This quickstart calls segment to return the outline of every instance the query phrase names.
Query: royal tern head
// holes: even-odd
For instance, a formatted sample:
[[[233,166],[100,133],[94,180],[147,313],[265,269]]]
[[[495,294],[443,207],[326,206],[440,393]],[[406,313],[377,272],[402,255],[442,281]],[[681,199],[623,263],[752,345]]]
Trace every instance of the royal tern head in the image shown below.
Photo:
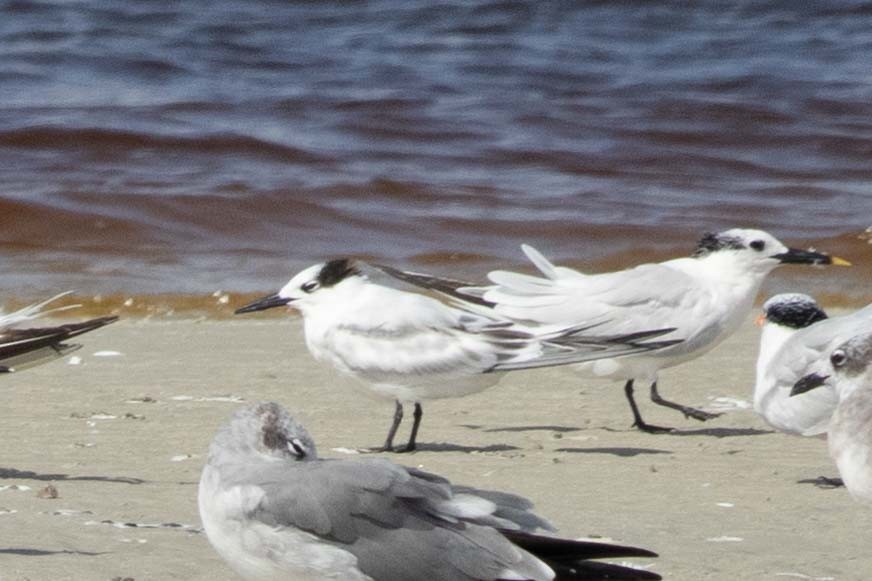
[[[791,390],[791,396],[801,394],[826,384],[833,380],[839,392],[841,398],[863,385],[872,386],[872,332],[866,332],[853,337],[830,352],[829,359],[829,374],[815,372],[807,375],[800,379]]]
[[[851,265],[848,261],[811,250],[802,250],[786,246],[769,233],[760,230],[736,228],[717,233],[706,233],[699,242],[693,256],[699,258],[707,258],[713,256],[728,255],[746,263],[750,269],[767,272],[782,264],[835,265]]]
[[[317,458],[316,448],[313,440],[306,429],[292,418],[279,404],[272,402],[263,402],[244,407],[234,414],[229,424],[218,433],[215,438],[216,447],[224,454],[261,457],[270,461],[291,460],[312,460]]]
[[[362,275],[351,259],[337,259],[311,266],[298,273],[277,293],[263,297],[236,310],[235,314],[249,313],[286,305],[292,305],[302,310],[324,300],[329,291],[338,287],[347,281],[354,279],[359,279]]]
[[[782,293],[771,297],[762,306],[763,313],[757,320],[758,324],[768,323],[792,329],[802,329],[827,318],[826,313],[810,295],[799,293]]]

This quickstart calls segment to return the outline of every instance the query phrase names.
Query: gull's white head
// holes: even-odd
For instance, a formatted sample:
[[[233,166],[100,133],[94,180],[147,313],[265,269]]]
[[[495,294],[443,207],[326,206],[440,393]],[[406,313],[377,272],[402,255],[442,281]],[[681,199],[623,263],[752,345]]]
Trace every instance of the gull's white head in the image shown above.
[[[285,409],[275,402],[263,402],[244,407],[236,412],[229,423],[217,433],[213,442],[212,454],[218,462],[223,458],[238,457],[259,457],[269,461],[292,460],[310,460],[318,458],[314,442],[305,428],[291,417]]]
[[[727,257],[738,262],[750,270],[767,273],[782,264],[798,264],[821,265],[827,264],[848,265],[848,261],[813,251],[807,251],[787,247],[772,235],[762,230],[736,228],[717,233],[707,233],[699,241],[693,257],[701,259],[709,259],[713,257]]]
[[[248,313],[286,305],[298,308],[303,312],[308,308],[322,303],[328,300],[335,290],[342,287],[352,280],[359,280],[363,276],[352,260],[343,258],[314,265],[305,269],[297,274],[277,293],[264,297],[236,310],[236,314]]]

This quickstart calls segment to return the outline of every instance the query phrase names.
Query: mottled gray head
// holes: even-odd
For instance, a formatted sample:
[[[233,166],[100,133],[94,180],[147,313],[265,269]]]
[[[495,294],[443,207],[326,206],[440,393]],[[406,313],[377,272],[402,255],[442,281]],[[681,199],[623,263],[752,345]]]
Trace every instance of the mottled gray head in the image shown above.
[[[872,364],[872,332],[868,332],[853,337],[832,351],[829,359],[834,372],[838,377],[854,378],[867,372]]]
[[[291,417],[285,409],[275,402],[262,402],[242,408],[234,414],[229,424],[216,435],[214,445],[225,453],[260,456],[269,459],[311,460],[318,458],[314,442],[305,428]]]
[[[802,377],[793,387],[791,391],[792,396],[801,394],[825,385],[834,380],[842,397],[867,383],[872,389],[872,342],[872,332],[867,332],[853,337],[836,348],[829,355],[829,367],[831,373],[814,372]]]
[[[763,305],[763,311],[766,321],[778,325],[796,329],[804,328],[827,318],[826,313],[810,295],[798,293],[782,293],[769,298]]]

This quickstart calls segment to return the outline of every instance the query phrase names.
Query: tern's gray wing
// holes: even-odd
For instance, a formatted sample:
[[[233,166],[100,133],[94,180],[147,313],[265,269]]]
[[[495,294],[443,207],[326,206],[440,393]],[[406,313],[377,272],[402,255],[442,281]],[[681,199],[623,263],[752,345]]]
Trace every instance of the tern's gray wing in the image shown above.
[[[689,275],[668,263],[643,265],[623,271],[590,275],[571,270],[554,267],[553,278],[498,271],[488,274],[496,285],[483,294],[485,299],[497,304],[496,311],[510,317],[545,323],[567,323],[591,321],[606,321],[599,330],[610,333],[629,333],[645,329],[676,328],[675,336],[689,339],[708,325],[709,319],[718,315],[712,311],[712,300],[708,292]]]
[[[385,272],[399,279],[462,301],[494,307],[498,314],[514,319],[549,324],[597,324],[597,332],[618,335],[646,330],[674,328],[676,337],[689,339],[706,328],[715,314],[711,312],[709,295],[686,274],[667,263],[643,265],[619,272],[589,275],[567,268],[553,265],[534,249],[525,245],[524,250],[545,277],[496,270],[488,275],[496,285],[475,287],[453,279],[383,268]]]
[[[292,467],[269,467],[269,472],[256,476],[266,494],[250,516],[273,527],[292,526],[316,535],[324,541],[356,555],[359,570],[378,581],[458,581],[514,579],[543,580],[553,579],[552,569],[567,574],[560,579],[660,579],[656,574],[586,560],[601,557],[656,556],[651,552],[630,547],[560,540],[532,535],[528,531],[546,523],[531,513],[529,502],[514,495],[452,486],[443,478],[382,460],[362,461],[327,461],[299,462]],[[530,553],[544,554],[543,561]]]

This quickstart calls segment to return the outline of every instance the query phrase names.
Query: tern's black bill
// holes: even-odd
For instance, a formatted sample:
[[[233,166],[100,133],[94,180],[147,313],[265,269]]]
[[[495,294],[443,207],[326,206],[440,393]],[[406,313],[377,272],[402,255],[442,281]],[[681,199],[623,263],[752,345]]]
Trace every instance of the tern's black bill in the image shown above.
[[[279,297],[277,294],[273,294],[259,299],[236,310],[234,314],[241,314],[260,311],[277,307],[284,306],[291,302],[291,299]]]
[[[832,265],[849,266],[851,263],[843,259],[812,251],[808,251],[791,248],[786,252],[772,256],[786,264]]]
[[[790,394],[791,397],[813,390],[824,385],[829,376],[816,373],[813,373],[806,375],[796,382],[792,388]]]

